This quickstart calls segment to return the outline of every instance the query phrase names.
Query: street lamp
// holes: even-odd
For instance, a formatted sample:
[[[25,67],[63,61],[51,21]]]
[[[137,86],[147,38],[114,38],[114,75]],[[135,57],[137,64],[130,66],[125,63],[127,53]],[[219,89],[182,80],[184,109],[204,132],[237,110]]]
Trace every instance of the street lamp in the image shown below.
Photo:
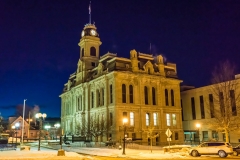
[[[125,155],[125,145],[126,137],[125,139],[126,131],[126,124],[128,121],[128,119],[127,118],[123,118],[123,124],[124,130],[124,134],[123,147],[123,153],[121,154]]]
[[[198,123],[197,122],[196,126],[198,130],[199,143],[200,145],[200,129],[201,125]]]
[[[37,113],[35,116],[37,120],[38,118],[39,124],[39,140],[38,151],[40,151],[40,146],[41,136],[42,122],[47,116],[47,114],[43,113],[44,114],[40,113]]]
[[[23,112],[22,126],[21,137],[21,142],[23,145],[23,139],[24,127],[24,123],[25,109],[25,103],[27,99],[24,99]]]

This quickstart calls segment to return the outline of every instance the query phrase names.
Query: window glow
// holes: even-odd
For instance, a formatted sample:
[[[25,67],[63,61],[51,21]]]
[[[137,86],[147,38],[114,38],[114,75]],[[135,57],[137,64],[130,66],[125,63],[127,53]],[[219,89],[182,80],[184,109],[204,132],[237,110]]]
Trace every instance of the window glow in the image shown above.
[[[176,114],[172,114],[172,120],[173,126],[176,126],[176,122],[177,124],[176,119]]]
[[[154,126],[157,126],[157,113],[153,113],[153,120]]]
[[[166,118],[167,126],[171,126],[170,115],[171,114],[166,114]]]
[[[149,126],[150,124],[150,118],[149,113],[146,113],[146,126]]]
[[[130,125],[133,126],[134,126],[134,113],[132,112],[130,112]]]

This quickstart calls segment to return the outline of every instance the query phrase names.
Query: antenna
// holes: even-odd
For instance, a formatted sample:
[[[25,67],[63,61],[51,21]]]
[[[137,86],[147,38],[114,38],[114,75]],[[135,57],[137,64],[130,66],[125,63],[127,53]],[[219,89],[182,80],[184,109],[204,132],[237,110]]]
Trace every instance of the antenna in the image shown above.
[[[90,0],[89,9],[89,24],[91,24],[91,2]]]

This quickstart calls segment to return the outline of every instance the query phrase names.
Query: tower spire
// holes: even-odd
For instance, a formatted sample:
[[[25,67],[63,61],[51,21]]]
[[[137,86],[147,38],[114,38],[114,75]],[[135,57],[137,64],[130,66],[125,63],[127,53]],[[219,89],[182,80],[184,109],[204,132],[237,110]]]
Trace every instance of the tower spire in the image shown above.
[[[89,24],[91,24],[91,2],[90,0],[89,9]]]

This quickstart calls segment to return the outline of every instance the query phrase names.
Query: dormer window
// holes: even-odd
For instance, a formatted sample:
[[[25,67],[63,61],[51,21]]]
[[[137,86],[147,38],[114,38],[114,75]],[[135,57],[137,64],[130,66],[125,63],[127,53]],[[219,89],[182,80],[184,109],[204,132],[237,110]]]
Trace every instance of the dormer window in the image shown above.
[[[90,50],[90,55],[92,56],[96,56],[96,48],[95,47],[91,47]]]

